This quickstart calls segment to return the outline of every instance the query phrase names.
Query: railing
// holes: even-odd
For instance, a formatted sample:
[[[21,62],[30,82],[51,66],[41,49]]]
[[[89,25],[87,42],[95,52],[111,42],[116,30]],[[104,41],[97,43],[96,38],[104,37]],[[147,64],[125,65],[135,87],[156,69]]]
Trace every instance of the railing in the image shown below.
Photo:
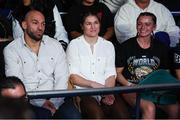
[[[112,94],[123,93],[132,93],[136,92],[137,93],[136,104],[136,112],[135,110],[136,115],[136,119],[139,119],[140,117],[140,107],[139,109],[140,101],[141,97],[140,99],[139,93],[150,91],[154,91],[171,90],[175,90],[180,89],[180,85],[179,83],[173,84],[171,84],[167,83],[169,84],[165,84],[141,85],[142,86],[138,85],[133,87],[125,87],[119,86],[121,87],[105,88],[100,88],[94,89],[96,88],[90,89],[82,89],[66,90],[62,90],[44,91],[34,91],[28,92],[28,96],[30,99],[45,98],[65,97],[81,96],[98,95]]]
[[[172,15],[175,16],[180,16],[180,11],[171,11]]]

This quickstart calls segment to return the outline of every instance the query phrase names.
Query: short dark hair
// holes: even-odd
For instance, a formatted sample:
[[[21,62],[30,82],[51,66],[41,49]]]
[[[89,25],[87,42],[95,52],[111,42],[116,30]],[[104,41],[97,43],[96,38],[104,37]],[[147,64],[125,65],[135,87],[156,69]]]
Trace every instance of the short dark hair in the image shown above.
[[[150,16],[152,19],[155,25],[156,25],[157,21],[157,19],[155,15],[153,13],[149,12],[144,12],[140,13],[137,19],[137,22],[141,16]]]
[[[22,81],[17,77],[13,76],[11,76],[3,78],[0,82],[0,96],[3,89],[11,89],[9,88],[14,89],[15,89],[17,85],[22,85],[24,90],[24,92],[25,90],[26,92],[25,87]]]

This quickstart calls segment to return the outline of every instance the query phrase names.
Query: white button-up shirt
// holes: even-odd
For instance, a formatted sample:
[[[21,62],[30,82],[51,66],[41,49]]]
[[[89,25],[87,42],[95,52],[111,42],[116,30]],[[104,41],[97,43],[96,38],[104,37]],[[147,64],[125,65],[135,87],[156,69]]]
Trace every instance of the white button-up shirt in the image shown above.
[[[31,50],[28,46],[24,40],[24,37],[23,37],[16,39],[9,44],[4,50],[5,64],[5,71],[7,76],[16,76],[22,80],[26,88],[27,92],[30,91],[54,90],[63,89],[67,89],[68,73],[68,69],[65,52],[64,51],[60,43],[57,41],[47,36],[43,36],[43,39],[40,45],[40,47],[38,55]],[[38,106],[40,106],[43,104],[43,100],[42,102],[38,102]]]
[[[97,42],[94,46],[94,48],[93,53],[92,53],[90,45],[85,41],[84,36],[81,36],[71,41],[68,47],[67,52],[67,57],[69,66],[70,74],[75,74],[79,75],[84,78],[90,80],[95,81],[104,85],[107,78],[113,75],[116,75],[115,66],[115,54],[114,47],[111,42],[108,41],[103,39],[104,38],[99,37]],[[77,85],[77,88],[81,88],[83,87],[78,87]]]

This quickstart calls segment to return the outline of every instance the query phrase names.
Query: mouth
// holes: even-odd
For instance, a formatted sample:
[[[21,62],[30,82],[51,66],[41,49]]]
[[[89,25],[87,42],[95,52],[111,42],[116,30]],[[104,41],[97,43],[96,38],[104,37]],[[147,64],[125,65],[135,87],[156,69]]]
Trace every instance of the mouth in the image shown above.
[[[40,35],[44,34],[43,33],[42,31],[39,31],[35,34]]]

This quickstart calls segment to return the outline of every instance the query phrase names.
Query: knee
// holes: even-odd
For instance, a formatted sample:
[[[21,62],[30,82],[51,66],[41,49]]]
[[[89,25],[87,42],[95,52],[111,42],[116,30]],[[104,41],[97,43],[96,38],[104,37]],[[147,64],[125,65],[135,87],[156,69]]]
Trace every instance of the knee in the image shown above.
[[[167,110],[168,118],[173,119],[177,119],[179,116],[179,111],[180,113],[179,109],[179,106],[178,105],[176,106],[175,104],[174,106]]]
[[[142,109],[143,113],[145,114],[149,114],[151,116],[155,116],[156,107],[155,106],[153,103],[149,103],[145,105]]]

